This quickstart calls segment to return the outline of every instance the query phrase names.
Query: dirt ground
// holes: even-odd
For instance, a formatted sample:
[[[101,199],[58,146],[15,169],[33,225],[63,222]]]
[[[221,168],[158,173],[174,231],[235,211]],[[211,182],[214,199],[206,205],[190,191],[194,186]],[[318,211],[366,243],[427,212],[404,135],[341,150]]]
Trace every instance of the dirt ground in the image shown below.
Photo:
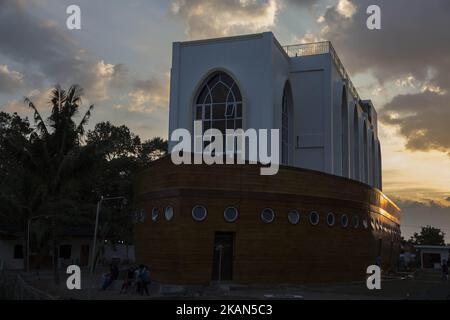
[[[189,287],[176,286],[156,283],[151,283],[149,296],[141,296],[132,289],[126,294],[119,293],[123,281],[121,276],[112,286],[105,291],[100,290],[102,274],[106,271],[100,270],[91,275],[87,270],[82,272],[81,290],[68,290],[66,286],[66,275],[61,273],[61,281],[59,286],[54,285],[51,272],[42,272],[38,278],[35,274],[23,275],[26,282],[58,299],[87,299],[91,300],[130,299],[217,299],[221,300],[232,299],[274,299],[327,300],[331,299],[346,300],[361,300],[386,299],[391,300],[414,299],[450,299],[450,282],[442,279],[440,272],[436,271],[418,272],[409,276],[400,276],[382,279],[380,290],[368,290],[364,282],[308,285],[246,286],[234,284],[223,284],[206,287],[195,286]]]

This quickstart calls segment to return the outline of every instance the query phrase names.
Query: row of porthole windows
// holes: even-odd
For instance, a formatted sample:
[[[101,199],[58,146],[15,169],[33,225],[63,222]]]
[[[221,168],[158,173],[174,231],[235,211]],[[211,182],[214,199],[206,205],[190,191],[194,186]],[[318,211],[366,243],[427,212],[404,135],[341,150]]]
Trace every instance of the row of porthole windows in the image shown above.
[[[373,218],[372,218],[370,223],[373,230],[383,231],[384,232],[395,235],[395,234],[400,235],[400,228],[397,226],[393,226],[386,224],[382,223],[380,220]]]
[[[288,221],[292,224],[298,224],[300,221],[300,213],[296,210],[290,210],[288,213]],[[310,224],[314,226],[318,225],[320,221],[320,216],[318,212],[312,211],[309,215],[308,219]],[[326,221],[327,225],[331,227],[336,224],[336,216],[333,212],[329,212],[326,216]],[[340,225],[344,228],[348,228],[350,221],[347,214],[342,214],[340,217]],[[356,229],[360,227],[360,220],[359,216],[355,215],[352,218],[352,226]],[[367,230],[368,224],[365,218],[362,221],[362,227]],[[270,210],[274,211],[269,208],[267,209]]]
[[[382,223],[378,220],[372,218],[370,222],[373,230],[377,230],[392,234],[400,234],[400,231],[398,227],[393,227]],[[191,211],[192,217],[195,221],[202,221],[206,219],[207,215],[207,208],[201,205],[195,205]],[[225,209],[223,214],[224,218],[227,222],[233,222],[237,220],[239,216],[239,212],[237,208],[230,206]],[[261,211],[260,217],[263,223],[272,223],[275,219],[275,213],[273,209],[269,208],[266,208]],[[369,225],[367,219],[363,218],[361,222],[359,216],[353,215],[351,222],[351,225],[356,229],[360,227],[368,229]],[[300,213],[296,210],[289,210],[287,216],[289,223],[294,225],[299,223],[301,218]],[[311,225],[315,226],[319,224],[320,220],[320,215],[316,210],[309,213],[309,221]],[[164,210],[164,216],[167,221],[173,220],[174,215],[173,207],[167,206]],[[326,222],[329,227],[336,225],[336,217],[333,212],[329,212],[326,216]],[[349,226],[350,221],[347,214],[342,214],[340,217],[340,223],[341,227],[346,228]],[[152,210],[151,218],[153,222],[157,221],[159,217],[158,209],[155,206]],[[142,222],[145,220],[145,214],[142,209],[135,219]]]
[[[197,205],[192,208],[192,218],[197,221],[202,221],[206,219],[207,215],[207,209],[203,206]],[[239,214],[238,210],[234,207],[227,207],[224,211],[224,219],[229,222],[233,222],[237,220]],[[164,217],[167,221],[171,221],[174,216],[174,212],[173,207],[167,206],[164,210]],[[136,222],[145,222],[145,214],[144,210],[135,213],[134,220]],[[154,207],[151,212],[151,221],[156,222],[159,218],[159,213],[158,208]]]
[[[173,207],[170,206],[166,206],[164,210],[164,216],[167,221],[168,221],[172,220],[174,216],[174,212]],[[145,213],[144,209],[134,213],[134,222],[144,222],[146,217],[145,218]],[[154,223],[155,222],[157,221],[159,217],[159,213],[158,208],[154,207],[151,212],[151,219]]]

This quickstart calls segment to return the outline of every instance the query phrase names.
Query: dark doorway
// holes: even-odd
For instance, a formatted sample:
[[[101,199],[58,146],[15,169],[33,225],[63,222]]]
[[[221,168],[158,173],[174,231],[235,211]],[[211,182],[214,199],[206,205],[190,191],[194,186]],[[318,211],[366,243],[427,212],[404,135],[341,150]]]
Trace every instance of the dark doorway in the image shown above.
[[[232,280],[233,272],[233,261],[234,233],[230,232],[216,232],[214,242],[213,262],[212,279],[214,281],[228,281]]]
[[[434,268],[434,265],[437,264],[441,265],[441,255],[437,253],[423,253],[423,268]]]
[[[378,241],[377,256],[381,257],[382,255],[382,239],[379,239]]]
[[[89,257],[89,245],[81,245],[80,260],[80,265],[82,266],[86,266],[88,265]]]
[[[393,241],[390,241],[389,257],[389,261],[388,268],[391,268],[392,267],[392,263],[393,249]]]

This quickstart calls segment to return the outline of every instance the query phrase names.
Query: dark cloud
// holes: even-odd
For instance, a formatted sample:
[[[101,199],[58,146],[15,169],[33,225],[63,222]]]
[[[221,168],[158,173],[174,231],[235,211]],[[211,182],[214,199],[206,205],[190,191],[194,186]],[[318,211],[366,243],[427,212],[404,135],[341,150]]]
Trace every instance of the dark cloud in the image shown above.
[[[22,86],[23,82],[23,75],[20,73],[16,71],[10,70],[7,65],[0,65],[0,93],[13,93]]]
[[[53,22],[39,19],[32,15],[32,6],[30,2],[16,0],[7,1],[1,0],[0,5],[0,54],[21,65],[29,74],[26,78],[39,79],[45,79],[52,83],[59,83],[65,86],[75,83],[81,84],[86,90],[92,99],[102,100],[106,97],[105,86],[107,81],[113,80],[115,74],[113,65],[108,65],[98,61],[79,46],[69,35],[67,30],[57,26]],[[104,66],[110,67],[105,71]]]
[[[324,16],[325,29],[322,36],[332,41],[337,50],[342,57],[347,68],[353,73],[371,71],[380,82],[384,83],[388,80],[395,80],[410,76],[422,85],[422,93],[395,97],[385,108],[379,111],[383,122],[400,126],[400,132],[407,140],[407,147],[412,150],[426,150],[435,149],[450,153],[450,130],[443,119],[448,119],[450,114],[450,100],[446,92],[450,92],[450,8],[450,0],[430,0],[425,2],[421,0],[357,0],[349,0],[357,10],[350,18],[339,12],[338,6],[328,8]],[[381,30],[369,30],[366,26],[366,8],[374,3],[381,8]],[[396,118],[391,118],[394,113]]]
[[[450,77],[446,71],[450,68],[450,41],[448,41],[450,26],[450,2],[446,0],[430,0],[425,3],[421,0],[377,0],[349,0],[356,8],[356,12],[351,18],[347,18],[340,14],[337,6],[329,8],[324,15],[325,22],[328,27],[324,35],[327,39],[331,40],[341,55],[345,57],[346,63],[351,71],[356,72],[372,70],[380,81],[397,78],[402,75],[413,74],[416,79],[426,79],[429,66],[434,68],[440,85],[447,84]],[[366,10],[368,6],[374,4],[380,6],[382,30],[369,30],[366,26],[367,15]],[[445,69],[441,70],[442,65]]]
[[[390,102],[384,106],[381,116],[381,120],[385,123],[399,126],[400,133],[407,138],[406,148],[413,150],[421,150],[426,151],[434,149],[446,152],[450,152],[450,128],[448,123],[445,119],[450,119],[450,100],[448,94],[438,94],[427,91],[422,93],[414,94],[398,95]]]

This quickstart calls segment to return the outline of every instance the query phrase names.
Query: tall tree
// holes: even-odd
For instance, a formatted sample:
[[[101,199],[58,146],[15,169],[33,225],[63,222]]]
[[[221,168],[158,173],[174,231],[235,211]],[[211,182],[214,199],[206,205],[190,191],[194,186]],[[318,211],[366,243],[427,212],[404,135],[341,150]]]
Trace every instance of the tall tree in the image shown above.
[[[420,233],[414,233],[414,235],[410,238],[410,242],[414,244],[421,245],[445,245],[445,233],[443,232],[438,228],[433,227],[428,225],[429,226],[422,227]]]
[[[141,166],[146,166],[151,162],[156,160],[162,157],[168,153],[168,142],[159,137],[155,137],[155,138],[148,140],[141,144],[138,155],[138,159]]]
[[[9,198],[12,205],[21,212],[20,217],[20,223],[25,231],[27,220],[38,215],[51,217],[53,222],[52,234],[54,250],[55,282],[59,281],[56,268],[57,250],[57,228],[65,221],[69,221],[77,217],[76,212],[80,210],[76,197],[77,193],[77,176],[84,174],[92,168],[94,149],[82,144],[85,128],[94,105],[91,105],[85,113],[77,125],[73,118],[78,114],[83,93],[81,87],[75,85],[70,87],[67,91],[58,86],[53,89],[50,96],[51,112],[46,122],[43,118],[38,108],[29,98],[25,98],[25,103],[33,110],[35,127],[33,131],[26,135],[11,134],[6,137],[4,146],[12,156],[17,165],[8,169],[14,169],[11,179],[17,187],[2,195]]]
[[[138,170],[167,153],[167,142],[159,137],[143,142],[125,126],[115,126],[108,122],[98,123],[92,131],[85,131],[93,106],[89,107],[77,124],[74,120],[80,109],[83,92],[79,86],[72,86],[66,91],[57,85],[50,94],[51,113],[45,121],[39,109],[30,99],[26,98],[25,102],[34,113],[34,127],[28,121],[15,114],[0,113],[0,176],[2,183],[0,187],[0,219],[14,221],[26,235],[27,223],[30,218],[38,216],[51,217],[51,220],[44,221],[40,224],[43,229],[52,222],[53,226],[49,232],[42,232],[50,237],[51,243],[46,243],[41,236],[39,242],[48,247],[52,244],[55,254],[58,240],[57,229],[65,225],[93,224],[95,217],[95,209],[97,202],[102,196],[109,197],[123,196],[132,200],[132,182]],[[100,216],[98,246],[100,250],[106,239],[111,243],[123,242],[130,243],[132,239],[132,231],[131,220],[126,213],[126,209],[121,201],[104,203]],[[55,280],[59,279],[55,268]],[[36,231],[39,226],[36,219]]]

